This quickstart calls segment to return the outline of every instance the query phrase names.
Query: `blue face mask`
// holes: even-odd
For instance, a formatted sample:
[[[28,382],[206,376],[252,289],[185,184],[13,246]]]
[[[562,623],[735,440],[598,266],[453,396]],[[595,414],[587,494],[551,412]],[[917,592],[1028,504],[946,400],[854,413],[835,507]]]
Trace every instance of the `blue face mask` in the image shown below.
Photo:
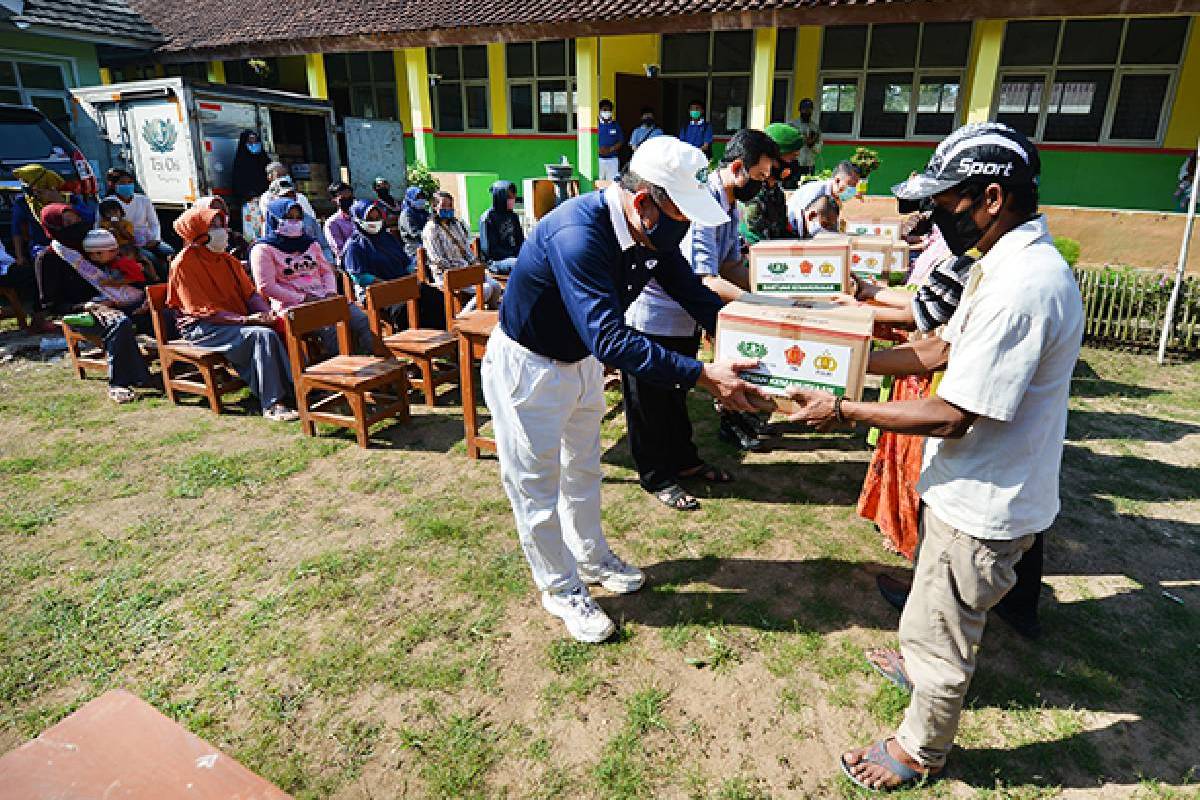
[[[424,210],[427,206],[429,202],[425,199],[416,199],[411,202],[412,207],[419,210]]]
[[[843,202],[847,202],[857,196],[857,188],[853,186],[848,186],[839,193],[839,199]]]
[[[116,192],[119,197],[125,200],[129,200],[132,199],[135,193],[135,186],[132,184],[118,184],[116,187]]]
[[[450,209],[440,209],[438,212],[439,217],[443,219],[453,219],[455,215],[454,210]]]
[[[254,154],[258,154],[262,152],[263,146],[261,142],[256,142],[247,144],[247,149],[250,153]]]

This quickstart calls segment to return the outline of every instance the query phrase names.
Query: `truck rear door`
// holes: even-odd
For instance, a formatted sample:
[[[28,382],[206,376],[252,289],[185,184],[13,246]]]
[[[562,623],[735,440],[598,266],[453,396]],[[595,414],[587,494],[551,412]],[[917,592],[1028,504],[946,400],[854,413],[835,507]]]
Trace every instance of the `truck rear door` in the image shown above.
[[[258,117],[254,104],[208,97],[198,96],[196,102],[196,113],[199,123],[204,165],[204,173],[208,187],[214,194],[227,195],[232,192],[232,167],[240,135],[244,129],[259,132]]]

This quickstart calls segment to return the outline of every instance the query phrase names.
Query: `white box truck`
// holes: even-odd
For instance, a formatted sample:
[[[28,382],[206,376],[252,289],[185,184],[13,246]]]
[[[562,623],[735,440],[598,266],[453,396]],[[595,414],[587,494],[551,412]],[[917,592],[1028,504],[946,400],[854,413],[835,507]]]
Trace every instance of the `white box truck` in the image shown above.
[[[286,163],[325,164],[331,177],[340,174],[334,112],[328,102],[289,92],[195,81],[186,78],[170,77],[71,89],[74,100],[73,112],[82,150],[100,163],[102,172],[115,165],[131,169],[142,189],[161,210],[182,209],[206,194],[231,194],[231,167],[241,131],[256,131],[268,152]]]

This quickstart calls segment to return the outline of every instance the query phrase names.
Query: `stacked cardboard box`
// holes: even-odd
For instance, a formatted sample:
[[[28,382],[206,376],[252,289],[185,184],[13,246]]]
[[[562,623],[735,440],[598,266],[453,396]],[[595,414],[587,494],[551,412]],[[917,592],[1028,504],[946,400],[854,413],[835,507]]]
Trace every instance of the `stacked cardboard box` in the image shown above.
[[[797,307],[784,307],[736,301],[725,306],[719,314],[714,358],[721,360],[753,358],[759,360],[759,366],[741,374],[745,380],[761,387],[774,396],[776,407],[784,412],[793,410],[793,403],[784,396],[793,386],[825,390],[854,400],[861,399],[867,361],[870,353],[874,314],[870,308],[836,306],[831,304],[815,303]]]
[[[900,240],[900,232],[904,219],[896,216],[852,217],[848,216],[841,221],[843,232],[849,235],[864,235],[889,237],[894,240]]]
[[[857,275],[874,278],[879,278],[891,273],[902,273],[907,271],[909,260],[909,245],[905,242],[897,241],[885,236],[862,236],[856,235],[850,237],[850,259],[852,272]]]
[[[773,240],[761,242],[750,247],[751,292],[779,296],[824,299],[849,291],[850,243],[848,237],[832,235],[808,240]]]

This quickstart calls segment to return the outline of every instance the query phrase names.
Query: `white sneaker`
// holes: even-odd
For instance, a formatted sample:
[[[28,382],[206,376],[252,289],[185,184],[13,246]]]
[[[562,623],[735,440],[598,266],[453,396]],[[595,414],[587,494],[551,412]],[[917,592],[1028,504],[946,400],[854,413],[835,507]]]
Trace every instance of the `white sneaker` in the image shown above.
[[[572,592],[564,594],[542,593],[542,604],[545,610],[563,621],[572,637],[581,642],[594,644],[603,642],[613,634],[615,627],[610,619],[588,593],[585,587],[580,586]]]
[[[644,574],[637,568],[624,562],[621,558],[610,552],[597,566],[579,565],[578,572],[581,579],[588,584],[599,584],[607,590],[616,594],[626,594],[635,592],[643,586],[645,581]]]

